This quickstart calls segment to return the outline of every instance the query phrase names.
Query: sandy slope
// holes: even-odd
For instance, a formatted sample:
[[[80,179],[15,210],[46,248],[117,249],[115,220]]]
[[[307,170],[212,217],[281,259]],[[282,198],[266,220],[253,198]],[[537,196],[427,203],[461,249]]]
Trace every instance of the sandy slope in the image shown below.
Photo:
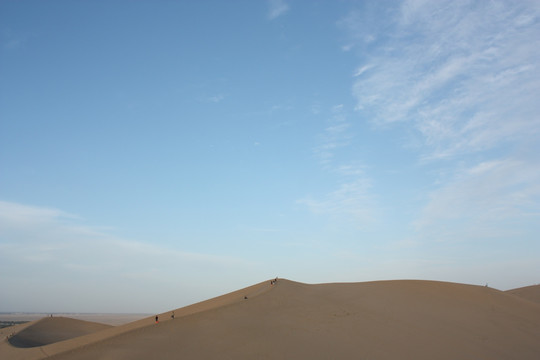
[[[266,282],[206,302],[175,310],[176,319],[170,320],[169,313],[160,315],[160,324],[154,324],[151,318],[38,348],[55,359],[235,359],[480,359],[540,359],[540,305],[508,293],[484,287],[428,281],[390,281],[361,283],[308,285],[281,279],[274,287]],[[13,359],[39,358],[37,353],[28,358],[25,348],[11,354]]]
[[[15,334],[36,323],[35,321],[2,329],[0,329],[0,359],[27,360],[33,360],[47,358],[54,355],[70,351],[111,338],[128,332],[132,332],[138,329],[154,325],[154,317],[152,316],[120,326],[113,327],[97,332],[72,339],[51,344],[44,346],[29,348],[20,348],[12,346],[5,337]],[[261,283],[227,294],[182,308],[174,310],[177,318],[180,317],[221,307],[236,302],[243,300],[244,296],[256,296],[271,289],[267,281]],[[159,314],[161,320],[170,320],[170,312]]]
[[[63,317],[46,317],[36,322],[9,338],[9,343],[14,346],[23,348],[27,348],[46,345],[69,339],[75,338],[109,328],[109,325],[79,320]]]
[[[534,286],[530,286],[509,290],[506,292],[520,297],[540,304],[540,285],[532,285]]]

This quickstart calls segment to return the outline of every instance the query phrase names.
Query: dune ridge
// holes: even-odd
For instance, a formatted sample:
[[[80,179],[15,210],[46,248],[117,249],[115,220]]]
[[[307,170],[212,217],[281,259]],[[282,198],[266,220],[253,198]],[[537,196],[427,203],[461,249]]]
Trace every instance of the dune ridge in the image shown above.
[[[535,302],[540,304],[540,285],[531,285],[533,286],[528,286],[510,290],[506,291],[506,292],[517,296],[526,299],[530,301]]]
[[[272,286],[268,281],[200,303],[174,310],[176,318],[170,320],[170,312],[160,314],[161,323],[155,324],[152,317],[114,328],[40,347],[43,353],[30,355],[29,349],[16,349],[13,359],[45,359],[44,352],[53,359],[145,359],[149,358],[172,359],[325,359],[458,359],[462,358],[517,359],[540,359],[540,305],[512,294],[487,287],[431,281],[409,280],[383,281],[359,283],[338,283],[310,285],[282,279]]]

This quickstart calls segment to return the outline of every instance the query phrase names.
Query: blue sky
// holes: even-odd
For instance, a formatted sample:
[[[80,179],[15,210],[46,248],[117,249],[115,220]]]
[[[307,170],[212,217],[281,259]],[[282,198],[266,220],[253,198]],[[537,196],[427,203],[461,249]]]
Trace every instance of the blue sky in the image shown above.
[[[176,308],[277,276],[310,283],[413,278],[461,282],[507,289],[538,283],[540,271],[540,70],[540,6],[535,1],[390,1],[272,1],[4,1],[0,3],[0,292],[0,311],[89,312],[156,312]]]

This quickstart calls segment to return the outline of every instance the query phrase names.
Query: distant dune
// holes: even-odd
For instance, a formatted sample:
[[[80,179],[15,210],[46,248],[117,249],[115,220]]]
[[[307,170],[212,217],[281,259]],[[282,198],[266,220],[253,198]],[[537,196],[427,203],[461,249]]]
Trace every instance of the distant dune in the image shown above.
[[[64,317],[81,320],[117,326],[129,323],[149,316],[152,314],[128,313],[52,313],[53,317]],[[38,320],[51,315],[50,313],[0,313],[0,322],[25,322]]]
[[[515,289],[507,291],[509,293],[520,297],[540,304],[540,285],[532,285],[534,286],[529,286]]]
[[[14,346],[18,347],[27,348],[46,345],[92,333],[112,327],[111,326],[103,324],[62,317],[46,317],[35,322],[13,336],[9,338],[9,343]]]
[[[159,315],[159,324],[151,317],[124,325],[105,329],[87,335],[34,348],[17,348],[4,341],[0,344],[0,357],[18,360],[43,358],[84,360],[89,359],[375,359],[453,359],[540,359],[540,304],[513,294],[486,287],[440,282],[411,280],[309,285],[280,279],[275,285],[265,282],[211,300],[174,310],[175,320],[171,319],[172,311]]]

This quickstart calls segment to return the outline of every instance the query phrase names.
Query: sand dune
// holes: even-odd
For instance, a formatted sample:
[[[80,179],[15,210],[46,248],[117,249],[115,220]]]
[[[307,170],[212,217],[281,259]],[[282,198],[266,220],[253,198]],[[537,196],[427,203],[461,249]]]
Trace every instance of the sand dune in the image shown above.
[[[78,337],[111,327],[108,325],[62,317],[46,317],[35,322],[13,336],[9,338],[9,343],[16,347],[27,348],[46,345]]]
[[[152,314],[124,313],[54,313],[52,317],[65,317],[73,319],[81,320],[116,326],[126,324],[149,316]],[[42,318],[50,316],[50,313],[0,313],[0,321],[9,322],[17,322],[21,321],[28,322],[42,319]]]
[[[513,289],[506,292],[520,297],[540,304],[540,285],[532,285],[534,286],[530,286],[514,289]]]
[[[429,281],[392,281],[311,285],[281,280],[273,286],[266,282],[198,304],[175,310],[176,319],[172,320],[169,313],[160,314],[161,321],[157,324],[150,318],[37,348],[22,349],[3,343],[0,350],[14,359],[38,359],[50,354],[53,359],[222,359],[482,359],[540,359],[540,305],[512,294],[485,287]]]

